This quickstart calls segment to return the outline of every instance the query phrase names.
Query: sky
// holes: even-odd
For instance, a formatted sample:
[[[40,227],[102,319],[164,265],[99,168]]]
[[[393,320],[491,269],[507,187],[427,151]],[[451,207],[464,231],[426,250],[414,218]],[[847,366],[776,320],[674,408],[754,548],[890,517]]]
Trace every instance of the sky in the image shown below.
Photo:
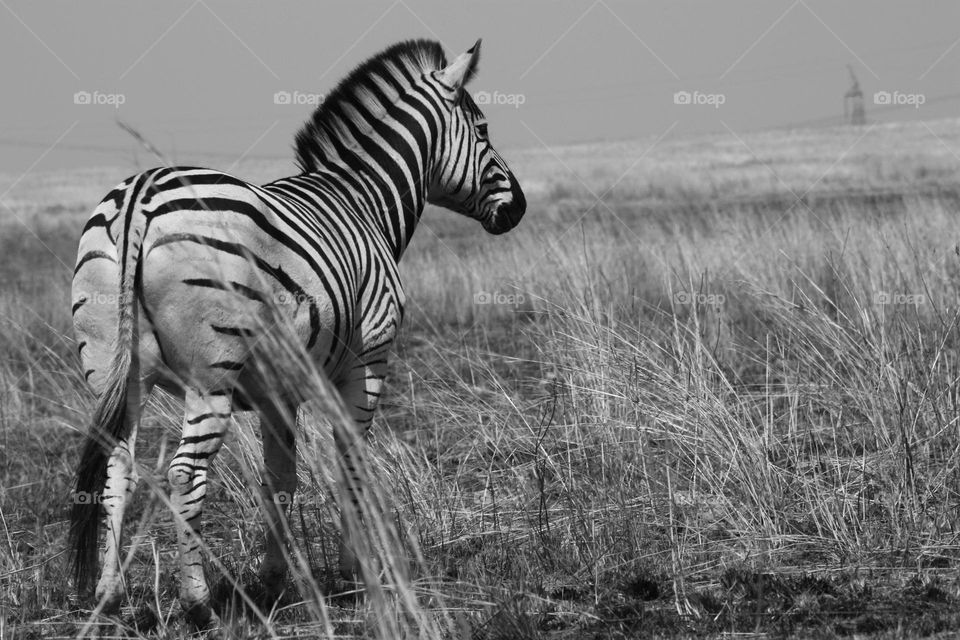
[[[0,171],[12,174],[88,166],[151,167],[150,154],[117,124],[128,123],[172,161],[228,168],[242,159],[292,159],[292,139],[318,100],[357,64],[398,40],[423,36],[441,41],[451,58],[483,38],[480,71],[470,88],[489,118],[491,136],[499,149],[553,147],[579,142],[668,138],[714,133],[737,136],[758,129],[836,124],[842,121],[851,65],[863,91],[868,122],[954,117],[960,110],[960,4],[954,0],[926,0],[922,3],[886,0],[751,0],[577,1],[555,0],[472,1],[434,0],[274,1],[179,0],[160,2],[0,0],[0,60],[4,89],[0,127]]]

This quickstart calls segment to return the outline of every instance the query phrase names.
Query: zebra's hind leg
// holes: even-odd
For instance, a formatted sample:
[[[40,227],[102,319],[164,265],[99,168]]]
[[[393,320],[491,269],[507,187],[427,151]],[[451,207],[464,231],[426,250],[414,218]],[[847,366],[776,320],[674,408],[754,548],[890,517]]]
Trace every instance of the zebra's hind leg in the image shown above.
[[[93,502],[99,501],[105,513],[106,542],[101,574],[97,584],[95,594],[98,605],[104,613],[111,614],[118,612],[122,600],[124,589],[120,554],[123,518],[127,502],[132,497],[139,479],[134,457],[135,445],[142,406],[137,402],[131,402],[126,419],[131,426],[129,436],[115,445],[107,462],[107,477],[101,496],[82,496]],[[141,398],[145,400],[150,390],[150,386],[141,386]]]
[[[219,619],[210,606],[210,591],[204,576],[201,549],[202,545],[201,522],[203,502],[205,496],[208,468],[220,448],[230,421],[232,407],[230,395],[203,395],[190,388],[186,394],[186,407],[182,435],[178,448],[169,467],[168,476],[180,557],[180,603],[188,619],[200,628],[214,627],[219,624]]]
[[[267,401],[259,411],[264,453],[263,494],[266,535],[266,551],[260,571],[260,579],[268,596],[277,598],[286,578],[287,565],[284,555],[285,526],[284,521],[297,487],[296,456],[296,429],[297,405],[278,406],[275,402]]]

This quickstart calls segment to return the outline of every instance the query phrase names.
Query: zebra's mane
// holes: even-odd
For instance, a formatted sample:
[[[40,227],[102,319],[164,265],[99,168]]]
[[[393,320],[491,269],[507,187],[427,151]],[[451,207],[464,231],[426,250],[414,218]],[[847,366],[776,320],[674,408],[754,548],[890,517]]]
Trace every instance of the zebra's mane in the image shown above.
[[[378,97],[383,91],[373,92],[370,87],[377,83],[377,76],[395,78],[394,83],[410,85],[410,78],[418,78],[422,73],[443,68],[448,64],[440,42],[421,39],[404,41],[393,45],[365,61],[357,67],[328,94],[295,137],[296,160],[301,170],[307,172],[317,170],[321,158],[328,156],[333,141],[342,137],[346,122],[359,120],[355,110],[346,107],[352,104],[363,103],[371,113],[382,112],[386,106]]]

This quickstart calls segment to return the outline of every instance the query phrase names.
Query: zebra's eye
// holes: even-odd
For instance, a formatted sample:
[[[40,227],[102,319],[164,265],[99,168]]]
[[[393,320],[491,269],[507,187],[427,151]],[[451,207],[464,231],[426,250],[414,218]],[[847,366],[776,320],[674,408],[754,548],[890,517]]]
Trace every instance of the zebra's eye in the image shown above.
[[[476,125],[476,129],[477,133],[480,137],[486,138],[488,134],[488,129],[486,123],[481,123]]]

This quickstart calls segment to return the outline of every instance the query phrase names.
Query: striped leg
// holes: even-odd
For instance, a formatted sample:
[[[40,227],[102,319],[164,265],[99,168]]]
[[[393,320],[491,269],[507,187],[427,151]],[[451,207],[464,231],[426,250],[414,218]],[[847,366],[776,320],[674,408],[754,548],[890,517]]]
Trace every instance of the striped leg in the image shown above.
[[[343,475],[341,479],[349,500],[341,500],[341,509],[353,508],[353,514],[341,513],[341,538],[339,552],[339,566],[341,574],[345,580],[360,581],[362,576],[356,550],[360,548],[358,534],[354,527],[363,523],[359,506],[363,496],[363,486],[357,468],[364,463],[359,457],[358,441],[364,437],[372,422],[376,406],[379,401],[386,370],[385,357],[355,366],[344,382],[339,385],[339,390],[347,408],[355,421],[352,429],[334,429],[334,437]]]
[[[101,575],[95,591],[97,602],[102,604],[104,613],[113,613],[118,612],[124,589],[120,553],[123,520],[126,504],[135,491],[139,478],[134,459],[135,445],[142,406],[133,402],[126,418],[131,427],[129,437],[117,443],[110,456],[107,466],[107,479],[101,496],[91,496],[91,500],[100,500],[105,514],[106,543]],[[145,398],[149,393],[149,386],[142,387],[140,398]]]
[[[286,577],[287,567],[284,555],[284,521],[288,508],[292,504],[298,481],[296,469],[296,423],[297,405],[281,406],[269,402],[259,412],[263,443],[265,468],[263,475],[263,482],[266,537],[266,552],[260,571],[260,578],[268,594],[278,596]]]
[[[202,506],[206,490],[206,479],[209,466],[221,446],[231,415],[231,401],[228,395],[201,395],[192,389],[187,391],[185,416],[181,440],[168,472],[173,509],[179,517],[175,518],[180,556],[180,603],[187,617],[199,627],[217,626],[219,620],[209,605],[209,589],[204,577],[201,553],[202,540],[201,527]]]

